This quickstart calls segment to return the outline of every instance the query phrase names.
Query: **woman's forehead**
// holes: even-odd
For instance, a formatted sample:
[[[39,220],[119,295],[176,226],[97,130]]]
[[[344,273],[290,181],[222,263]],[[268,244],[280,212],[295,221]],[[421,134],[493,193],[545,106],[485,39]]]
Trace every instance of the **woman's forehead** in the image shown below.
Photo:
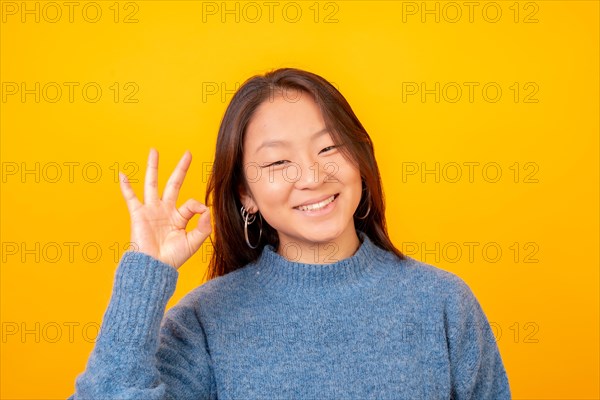
[[[266,147],[273,147],[288,142],[303,141],[316,138],[315,134],[320,133],[323,137],[323,130],[326,125],[319,107],[311,100],[302,100],[292,103],[282,99],[276,103],[262,103],[249,122],[244,137],[245,147],[252,152],[256,152]]]

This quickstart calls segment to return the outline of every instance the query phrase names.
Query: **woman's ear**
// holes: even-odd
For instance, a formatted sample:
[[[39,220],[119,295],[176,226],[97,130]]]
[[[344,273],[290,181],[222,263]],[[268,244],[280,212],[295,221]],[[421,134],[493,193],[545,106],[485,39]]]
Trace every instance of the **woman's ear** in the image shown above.
[[[240,200],[245,209],[251,214],[257,212],[258,208],[252,196],[246,189],[243,184],[238,188],[238,192],[240,196]]]

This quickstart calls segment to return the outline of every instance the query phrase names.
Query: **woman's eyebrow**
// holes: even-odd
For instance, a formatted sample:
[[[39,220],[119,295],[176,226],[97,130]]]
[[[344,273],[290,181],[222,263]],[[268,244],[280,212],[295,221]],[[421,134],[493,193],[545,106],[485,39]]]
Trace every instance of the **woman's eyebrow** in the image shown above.
[[[280,140],[269,140],[265,141],[255,150],[255,154],[259,152],[261,149],[269,147],[285,146],[290,144],[290,142],[286,140],[278,139]],[[314,139],[323,135],[329,132],[327,128],[323,128],[313,134],[312,133],[311,139]]]

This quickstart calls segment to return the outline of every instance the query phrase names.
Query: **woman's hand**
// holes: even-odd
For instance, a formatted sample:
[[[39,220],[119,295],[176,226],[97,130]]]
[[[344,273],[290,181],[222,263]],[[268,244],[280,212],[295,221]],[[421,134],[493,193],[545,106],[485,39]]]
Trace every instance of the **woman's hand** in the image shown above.
[[[151,147],[149,154],[144,187],[144,205],[139,201],[129,183],[125,174],[119,172],[120,187],[128,207],[131,220],[131,241],[138,251],[151,256],[177,269],[195,253],[210,234],[212,230],[210,219],[210,212],[204,204],[194,199],[188,199],[181,207],[175,208],[180,189],[191,161],[191,153],[186,151],[168,180],[162,198],[158,194],[158,152]],[[185,230],[189,221],[197,213],[201,215],[196,228],[189,232]]]

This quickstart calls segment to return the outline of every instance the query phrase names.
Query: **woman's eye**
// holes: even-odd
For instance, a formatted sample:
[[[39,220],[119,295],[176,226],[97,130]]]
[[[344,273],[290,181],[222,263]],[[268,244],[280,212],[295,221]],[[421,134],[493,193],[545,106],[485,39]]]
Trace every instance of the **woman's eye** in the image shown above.
[[[287,161],[283,160],[279,160],[281,161],[277,161],[273,163],[265,165],[262,166],[264,167],[268,167],[280,165],[285,162]]]
[[[263,165],[262,167],[265,168],[281,165],[289,161],[285,160],[281,160],[273,163]],[[321,152],[326,151],[328,151],[337,147],[339,147],[335,145],[331,145],[333,146],[329,146],[321,150]]]

